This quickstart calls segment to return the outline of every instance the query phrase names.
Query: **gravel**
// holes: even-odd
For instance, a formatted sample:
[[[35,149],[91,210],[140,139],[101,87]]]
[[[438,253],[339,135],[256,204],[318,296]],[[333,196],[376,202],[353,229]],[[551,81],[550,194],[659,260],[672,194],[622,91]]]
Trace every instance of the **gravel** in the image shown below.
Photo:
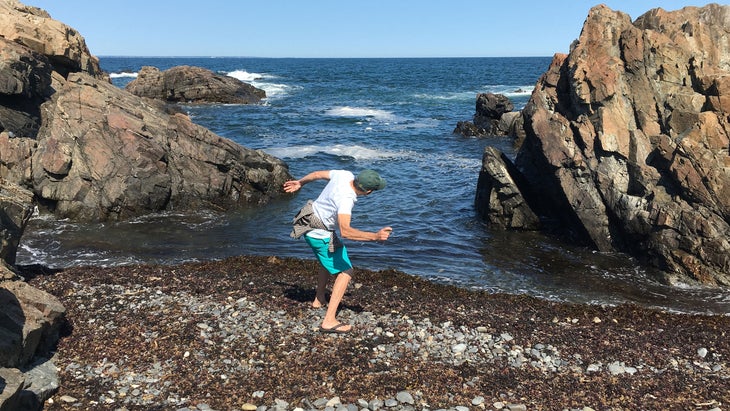
[[[353,332],[341,336],[316,332],[325,310],[311,308],[316,269],[313,261],[245,256],[219,261],[168,266],[78,267],[58,271],[26,266],[23,272],[32,284],[59,297],[67,308],[68,323],[54,359],[61,379],[60,390],[44,404],[46,410],[319,410],[338,411],[381,410],[496,410],[719,409],[730,402],[730,356],[730,317],[667,313],[629,305],[613,307],[552,302],[521,295],[488,294],[437,284],[392,270],[374,272],[357,269],[338,318],[353,325]]]

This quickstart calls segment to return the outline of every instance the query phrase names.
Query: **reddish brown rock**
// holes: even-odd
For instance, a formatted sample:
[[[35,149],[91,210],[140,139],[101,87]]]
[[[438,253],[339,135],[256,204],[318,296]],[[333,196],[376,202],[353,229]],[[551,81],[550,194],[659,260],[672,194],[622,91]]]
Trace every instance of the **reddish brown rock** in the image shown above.
[[[187,116],[179,113],[167,114],[162,102],[137,97],[110,84],[83,74],[71,74],[66,83],[43,108],[45,121],[38,138],[38,147],[33,156],[33,186],[37,196],[52,208],[57,216],[87,220],[120,219],[166,209],[187,210],[202,207],[226,207],[262,204],[281,193],[282,182],[290,178],[287,166],[280,160],[259,151],[247,149],[191,122]]]
[[[730,40],[730,7],[712,4],[701,8],[690,7],[672,13],[656,8],[632,22],[628,15],[598,5],[591,10],[578,40],[572,47],[569,55],[556,55],[550,68],[539,81],[530,101],[524,110],[526,139],[519,152],[516,163],[542,201],[534,206],[541,214],[558,217],[573,239],[601,249],[626,251],[660,268],[670,275],[707,284],[730,285],[730,127],[728,123]]]

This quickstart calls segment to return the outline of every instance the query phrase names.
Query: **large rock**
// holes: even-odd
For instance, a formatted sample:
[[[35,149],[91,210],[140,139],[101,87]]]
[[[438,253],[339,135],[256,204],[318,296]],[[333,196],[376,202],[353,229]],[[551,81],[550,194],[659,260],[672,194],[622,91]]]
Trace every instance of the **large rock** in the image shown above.
[[[482,168],[479,176],[475,200],[475,206],[478,213],[481,217],[489,222],[492,227],[501,229],[524,230],[536,230],[540,228],[541,224],[539,219],[527,202],[521,189],[516,181],[522,177],[506,156],[494,147],[487,147],[483,155]]]
[[[473,122],[465,121],[458,122],[456,127],[453,132],[457,134],[474,137],[493,136],[517,136],[516,126],[521,126],[521,119],[518,112],[513,112],[514,106],[508,97],[501,94],[487,93],[479,93],[476,98],[475,111],[473,118]]]
[[[216,74],[209,70],[203,68],[190,66],[178,66],[162,71],[154,67],[146,66],[138,72],[138,77],[126,86],[126,90],[138,96],[158,99],[174,103],[210,103],[243,104],[257,103],[266,96],[264,91],[230,76]]]
[[[524,112],[526,139],[517,156],[516,164],[540,199],[533,207],[542,214],[557,217],[573,238],[602,250],[626,251],[672,275],[707,284],[730,285],[730,144],[728,118],[730,102],[730,7],[711,4],[701,8],[690,7],[674,12],[654,9],[632,22],[629,16],[602,5],[592,8],[579,38],[573,45],[569,55],[556,55],[549,69],[540,79]]]
[[[142,99],[112,85],[80,73],[69,75],[67,83],[43,107],[44,122],[38,137],[38,146],[32,158],[33,187],[37,197],[60,217],[84,220],[121,219],[165,209],[188,210],[201,207],[214,208],[262,204],[280,193],[283,182],[291,178],[286,165],[280,160],[257,150],[247,149],[191,122],[190,118],[180,113],[167,114],[163,102]]]
[[[34,357],[41,356],[48,356],[58,340],[59,331],[64,319],[65,309],[57,298],[45,292],[35,288],[22,281],[1,281],[0,286],[0,305],[4,308],[0,313],[0,363],[0,367],[19,368],[29,364]]]
[[[39,54],[45,55],[53,66],[53,70],[65,77],[70,73],[82,71],[99,78],[109,78],[100,68],[98,59],[91,55],[83,37],[74,29],[58,21],[51,18],[47,12],[39,8],[25,5],[16,0],[0,0],[0,36],[6,40],[19,44]]]
[[[22,281],[0,281],[0,357],[0,410],[40,410],[45,399],[58,389],[58,378],[53,361],[48,359],[56,347],[61,327],[64,321],[65,309],[56,297],[35,288]]]

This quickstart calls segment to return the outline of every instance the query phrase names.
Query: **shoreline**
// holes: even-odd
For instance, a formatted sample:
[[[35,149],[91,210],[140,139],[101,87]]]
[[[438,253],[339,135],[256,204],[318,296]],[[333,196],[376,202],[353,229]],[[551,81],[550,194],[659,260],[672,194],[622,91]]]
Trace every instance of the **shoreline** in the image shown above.
[[[730,327],[730,317],[721,315],[678,314],[630,305],[598,306],[553,302],[522,295],[492,294],[440,284],[392,270],[372,271],[357,269],[341,306],[340,319],[353,325],[353,332],[341,336],[316,332],[324,310],[311,308],[316,271],[315,261],[273,257],[241,256],[219,261],[181,264],[176,266],[140,265],[105,268],[80,267],[44,272],[40,267],[23,268],[30,284],[57,296],[66,307],[68,324],[54,360],[60,374],[60,390],[44,405],[47,410],[86,409],[214,409],[325,409],[328,402],[331,407],[406,409],[608,409],[716,409],[730,402],[730,340],[725,336]]]

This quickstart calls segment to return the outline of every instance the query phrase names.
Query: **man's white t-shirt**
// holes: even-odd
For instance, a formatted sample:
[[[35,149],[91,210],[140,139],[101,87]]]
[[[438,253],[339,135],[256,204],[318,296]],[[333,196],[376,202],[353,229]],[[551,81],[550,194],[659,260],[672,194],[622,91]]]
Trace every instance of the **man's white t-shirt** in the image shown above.
[[[338,214],[344,214],[351,215],[354,204],[357,200],[357,196],[350,183],[354,180],[354,175],[350,171],[342,170],[331,170],[328,183],[319,196],[313,203],[313,208],[315,212],[329,230],[333,231],[338,229],[337,224],[337,218]],[[330,232],[322,229],[314,229],[305,234],[313,238],[324,239],[330,238]]]

